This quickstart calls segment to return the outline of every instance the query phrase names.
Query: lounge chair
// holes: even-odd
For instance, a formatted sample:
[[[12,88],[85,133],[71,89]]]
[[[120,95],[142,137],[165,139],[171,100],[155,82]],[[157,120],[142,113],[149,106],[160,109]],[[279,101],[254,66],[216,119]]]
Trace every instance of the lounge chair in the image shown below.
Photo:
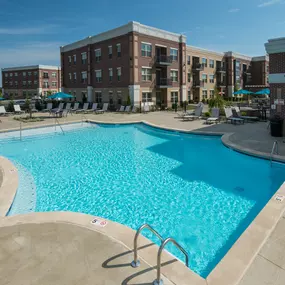
[[[190,120],[200,119],[201,117],[204,105],[198,105],[195,110],[194,113],[194,115],[186,115],[182,117],[183,121]]]
[[[16,114],[20,114],[25,113],[22,109],[21,111],[20,105],[14,105],[14,110]]]
[[[83,108],[82,109],[78,109],[77,111],[74,112],[79,113],[84,112],[88,110],[89,104],[90,103],[84,103]]]
[[[148,113],[150,110],[149,105],[147,104],[145,104],[143,110],[144,113]]]
[[[134,113],[138,112],[137,111],[137,107],[135,106],[134,105],[131,112]]]
[[[211,117],[210,117],[206,120],[206,124],[218,123],[219,119],[219,108],[212,108],[211,113]]]
[[[5,116],[13,113],[10,112],[6,112],[6,110],[4,106],[0,106],[0,115],[3,115]]]
[[[64,103],[60,103],[58,107],[59,108],[55,108],[50,110],[50,114],[52,114],[56,115],[60,113],[61,112],[62,112],[64,105]]]
[[[52,109],[53,104],[52,103],[48,103],[47,106],[47,108],[41,111],[44,112],[50,112]]]
[[[93,103],[92,106],[92,108],[88,110],[86,110],[86,113],[95,112],[96,112],[98,105],[98,103]]]
[[[109,104],[108,103],[104,103],[103,106],[104,107],[100,110],[97,109],[95,112],[95,114],[101,114],[107,111],[108,110],[108,106]]]
[[[118,108],[117,112],[124,112],[125,110],[125,106],[121,105],[119,109]]]
[[[125,111],[126,113],[130,113],[131,111],[131,106],[126,106]]]
[[[67,110],[69,112],[71,108],[71,103],[67,103],[64,110]]]
[[[236,123],[243,124],[244,124],[244,120],[240,118],[233,117],[233,115],[232,108],[230,107],[226,108],[226,107],[224,108],[226,117],[226,122],[230,122],[229,121],[233,124],[238,124]]]
[[[35,106],[35,104],[31,104],[30,106],[32,114],[33,113],[39,112],[38,111]]]
[[[70,112],[76,112],[77,111],[79,107],[79,103],[74,103],[74,106],[71,110],[70,108]]]
[[[233,117],[244,119],[246,121],[258,121],[259,119],[258,117],[250,116],[241,116],[240,109],[239,107],[235,107],[232,109],[233,115]]]

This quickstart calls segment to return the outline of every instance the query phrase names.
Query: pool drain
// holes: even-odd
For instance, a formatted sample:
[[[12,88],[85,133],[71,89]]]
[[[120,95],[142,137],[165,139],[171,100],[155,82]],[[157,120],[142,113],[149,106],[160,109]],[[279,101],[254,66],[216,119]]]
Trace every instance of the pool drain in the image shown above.
[[[235,187],[234,190],[238,192],[244,192],[244,188],[237,186],[239,187]]]

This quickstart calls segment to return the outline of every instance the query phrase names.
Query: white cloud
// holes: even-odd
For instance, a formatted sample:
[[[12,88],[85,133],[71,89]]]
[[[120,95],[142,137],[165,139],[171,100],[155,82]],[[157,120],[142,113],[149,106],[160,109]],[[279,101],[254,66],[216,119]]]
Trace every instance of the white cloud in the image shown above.
[[[238,8],[235,8],[231,9],[227,12],[232,13],[236,13],[240,11],[240,9]]]
[[[261,8],[265,7],[270,6],[281,3],[283,1],[279,0],[269,0],[271,1],[264,2],[258,5],[259,8]]]
[[[43,25],[45,26],[41,26],[35,27],[37,26],[29,27],[22,27],[10,28],[0,27],[0,34],[5,35],[20,35],[39,34],[44,34],[51,33],[55,32],[55,28],[58,28],[58,25]]]

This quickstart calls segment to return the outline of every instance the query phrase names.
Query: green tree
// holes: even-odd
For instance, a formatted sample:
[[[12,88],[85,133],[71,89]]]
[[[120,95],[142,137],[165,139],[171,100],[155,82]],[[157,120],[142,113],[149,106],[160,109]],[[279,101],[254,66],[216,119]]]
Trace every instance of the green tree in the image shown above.
[[[131,104],[131,100],[129,95],[128,94],[127,101],[127,106],[130,106]]]
[[[238,84],[236,83],[234,86],[234,92],[236,92],[240,89]]]
[[[209,101],[209,105],[210,111],[212,108],[216,108],[223,109],[224,105],[225,105],[225,101],[221,95],[220,96],[219,91],[217,87],[216,87],[214,91],[214,98],[210,99]]]

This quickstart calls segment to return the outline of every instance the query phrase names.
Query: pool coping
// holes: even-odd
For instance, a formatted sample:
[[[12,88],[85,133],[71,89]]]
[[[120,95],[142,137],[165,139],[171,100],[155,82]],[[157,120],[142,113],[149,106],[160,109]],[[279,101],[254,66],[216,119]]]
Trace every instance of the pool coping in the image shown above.
[[[280,196],[285,198],[285,182],[273,196],[262,210],[238,239],[220,262],[216,266],[206,279],[204,279],[190,269],[191,276],[187,275],[187,282],[193,284],[218,285],[237,285],[240,281],[258,253],[274,229],[278,221],[285,211],[285,199],[280,202],[275,198]],[[5,216],[9,209],[13,201],[18,185],[18,175],[15,166],[5,158],[0,157],[0,165],[4,162],[3,173],[3,183],[0,188],[0,199],[2,196],[0,207],[0,216]],[[144,123],[152,127],[156,127],[160,129],[169,130],[169,129],[151,124],[145,121],[132,121],[120,123],[87,120],[92,123],[116,125],[121,124],[127,124]],[[3,190],[4,180],[7,183],[9,175],[15,181],[11,191],[7,191],[7,188]],[[227,141],[233,133],[227,133],[222,136],[222,141],[226,146],[231,147],[231,143]],[[133,239],[134,235],[127,240],[126,236],[123,241],[132,248],[131,244]],[[184,130],[170,129],[171,131],[193,134],[193,132]],[[156,265],[156,254],[149,263]],[[240,149],[239,151],[250,155],[252,154]],[[263,158],[258,152],[254,156]],[[209,135],[221,136],[221,134],[214,133]],[[37,221],[38,213],[33,215]],[[24,215],[18,215],[19,220]],[[11,219],[9,216],[2,219]],[[169,279],[167,273],[163,274]],[[130,230],[127,226],[120,225]],[[201,278],[204,281],[201,284]],[[9,172],[10,169],[15,171]],[[111,231],[114,236],[116,234]],[[180,280],[178,284],[182,284]],[[4,201],[4,206],[1,205]],[[48,213],[41,213],[43,215]],[[7,196],[5,201],[5,195]]]

